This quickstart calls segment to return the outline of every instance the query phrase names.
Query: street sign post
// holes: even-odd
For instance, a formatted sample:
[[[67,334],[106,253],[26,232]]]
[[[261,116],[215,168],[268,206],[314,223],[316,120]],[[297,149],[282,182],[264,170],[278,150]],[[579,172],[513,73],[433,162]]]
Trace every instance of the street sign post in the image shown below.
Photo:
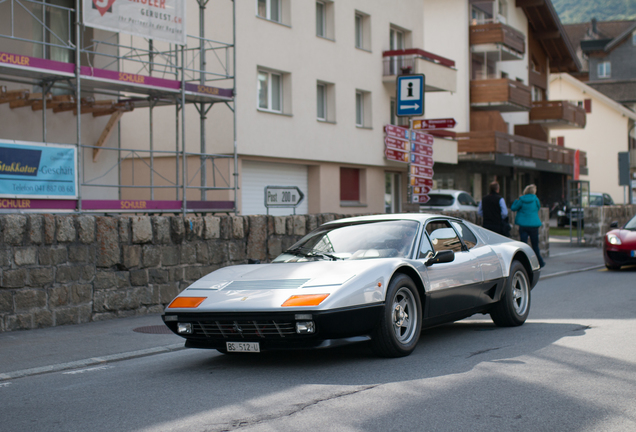
[[[424,115],[424,98],[425,78],[423,74],[419,74],[415,75],[406,75],[398,76],[396,84],[397,100],[396,115],[400,117],[420,116]]]
[[[444,118],[440,119],[413,120],[413,129],[444,129],[453,128],[456,126],[456,122],[454,118]]]
[[[386,125],[385,127],[385,131],[388,136],[393,137],[404,139],[408,140],[409,136],[409,130],[410,129],[399,126],[391,125]]]
[[[385,138],[385,144],[386,148],[395,149],[403,151],[409,151],[409,141],[400,139],[391,137],[392,136],[388,136],[386,137]]]
[[[390,148],[386,148],[385,151],[385,155],[388,160],[390,160],[398,162],[404,162],[408,163],[409,161],[409,155],[408,151],[402,151]]]
[[[267,213],[269,216],[269,208],[293,208],[295,213],[296,207],[301,203],[304,198],[304,195],[300,189],[296,186],[266,186],[264,189],[264,194],[265,206],[267,209]]]

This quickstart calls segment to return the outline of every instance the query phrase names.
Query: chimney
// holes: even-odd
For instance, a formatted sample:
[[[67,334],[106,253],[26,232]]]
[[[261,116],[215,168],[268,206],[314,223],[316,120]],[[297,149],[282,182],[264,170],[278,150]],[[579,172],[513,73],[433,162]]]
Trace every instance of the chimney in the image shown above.
[[[591,20],[592,30],[593,35],[597,35],[598,33],[597,24],[597,20],[596,18],[592,18]]]

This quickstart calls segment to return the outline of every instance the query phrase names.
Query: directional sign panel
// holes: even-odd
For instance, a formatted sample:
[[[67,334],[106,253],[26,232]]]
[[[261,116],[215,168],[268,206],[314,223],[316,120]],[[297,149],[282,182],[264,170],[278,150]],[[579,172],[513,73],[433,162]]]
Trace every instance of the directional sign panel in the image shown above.
[[[431,157],[432,155],[433,157],[433,147],[429,145],[416,143],[412,143],[411,146],[411,153],[413,154],[417,154]]]
[[[392,125],[391,126],[390,124],[385,126],[385,131],[388,136],[390,136],[404,139],[408,139],[408,129],[403,127]]]
[[[424,113],[424,97],[425,79],[424,75],[403,75],[397,77],[396,89],[397,93],[396,115],[401,117],[406,116],[422,116]]]
[[[428,194],[432,189],[432,187],[426,186],[416,186],[418,187],[413,187],[413,193],[416,194]]]
[[[265,186],[265,205],[267,208],[274,207],[297,207],[303,199],[304,195],[298,187],[294,186]]]
[[[434,161],[432,157],[416,154],[411,154],[410,160],[412,164],[425,167],[433,167],[434,163]]]
[[[413,122],[413,129],[443,129],[454,128],[456,124],[455,118],[443,118],[441,119],[437,119],[415,120]]]
[[[408,151],[409,149],[408,145],[408,141],[388,136],[386,137],[385,138],[385,144],[386,148],[396,149],[399,150],[404,151]]]
[[[421,132],[416,131],[412,131],[412,139],[414,142],[433,145],[434,141],[434,136],[432,135]]]
[[[410,175],[410,182],[412,186],[417,187],[428,187],[432,188],[433,186],[433,182],[432,178],[421,177],[412,175],[411,177]]]
[[[389,160],[400,162],[409,162],[409,153],[405,151],[396,150],[394,149],[386,148],[385,151],[385,155],[388,160]]]
[[[428,167],[423,167],[416,165],[411,165],[411,174],[417,176],[432,179],[434,173],[432,168]]]
[[[413,194],[412,199],[413,203],[417,203],[422,204],[427,203],[430,199],[430,197],[426,194]]]

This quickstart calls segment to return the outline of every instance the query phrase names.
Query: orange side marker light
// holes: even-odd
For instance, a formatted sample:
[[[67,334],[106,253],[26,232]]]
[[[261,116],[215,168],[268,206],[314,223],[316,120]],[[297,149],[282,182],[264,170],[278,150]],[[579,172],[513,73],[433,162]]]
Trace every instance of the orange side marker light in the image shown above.
[[[167,308],[195,308],[199,306],[207,297],[179,297],[175,299]]]

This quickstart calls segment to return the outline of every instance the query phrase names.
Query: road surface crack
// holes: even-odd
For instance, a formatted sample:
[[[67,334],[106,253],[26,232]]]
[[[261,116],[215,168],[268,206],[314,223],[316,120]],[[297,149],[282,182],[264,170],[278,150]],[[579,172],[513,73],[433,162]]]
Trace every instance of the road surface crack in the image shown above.
[[[298,404],[292,405],[287,409],[274,414],[265,415],[248,419],[234,420],[229,424],[218,426],[214,429],[206,429],[206,432],[230,432],[242,428],[256,425],[282,418],[292,416],[304,410],[309,407],[314,406],[327,401],[338,399],[344,397],[353,395],[370,390],[378,386],[379,385],[372,385],[341,392],[340,392],[321,398]]]

